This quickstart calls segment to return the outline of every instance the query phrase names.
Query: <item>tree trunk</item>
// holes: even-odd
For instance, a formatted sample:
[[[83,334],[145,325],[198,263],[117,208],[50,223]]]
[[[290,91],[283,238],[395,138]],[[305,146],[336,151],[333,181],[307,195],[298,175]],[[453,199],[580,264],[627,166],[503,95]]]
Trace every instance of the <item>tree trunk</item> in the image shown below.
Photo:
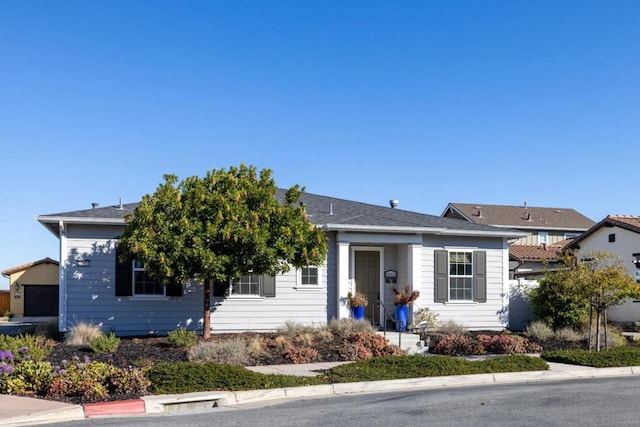
[[[603,311],[604,331],[604,344],[605,350],[608,349],[608,345],[607,326],[607,311],[605,310]]]
[[[596,351],[599,352],[600,350],[600,322],[601,314],[598,308],[596,308]]]
[[[593,305],[591,302],[590,304],[589,319],[588,340],[588,350],[591,351],[592,347],[592,338],[593,318]]]
[[[211,280],[206,278],[204,282],[203,303],[203,312],[204,310],[203,319],[203,338],[208,340],[211,336],[211,329],[210,325],[211,319],[211,307],[210,303],[211,295]]]

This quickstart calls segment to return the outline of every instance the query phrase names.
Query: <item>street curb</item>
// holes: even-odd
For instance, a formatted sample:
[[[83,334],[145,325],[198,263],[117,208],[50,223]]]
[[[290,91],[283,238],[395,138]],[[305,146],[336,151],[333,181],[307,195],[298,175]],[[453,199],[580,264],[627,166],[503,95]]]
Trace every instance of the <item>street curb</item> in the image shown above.
[[[87,418],[103,416],[118,415],[141,414],[146,413],[145,402],[141,399],[132,399],[130,400],[115,401],[105,402],[91,403],[83,405],[84,415]]]
[[[0,420],[0,425],[31,425],[63,421],[80,420],[84,418],[146,414],[153,414],[175,412],[197,409],[209,409],[220,406],[232,406],[253,403],[300,398],[327,397],[360,393],[372,393],[390,391],[400,391],[489,384],[503,385],[513,383],[517,383],[570,380],[640,375],[640,366],[632,367],[597,368],[572,366],[563,371],[533,371],[509,373],[498,373],[467,375],[460,375],[346,383],[270,389],[264,390],[199,392],[195,393],[147,396],[132,400],[94,403],[74,406],[68,408],[49,411]]]
[[[81,420],[85,419],[84,410],[81,405],[73,405],[72,407],[47,411],[7,418],[3,420],[0,420],[0,425],[13,426],[26,426],[42,424],[47,424],[55,422],[60,422]]]

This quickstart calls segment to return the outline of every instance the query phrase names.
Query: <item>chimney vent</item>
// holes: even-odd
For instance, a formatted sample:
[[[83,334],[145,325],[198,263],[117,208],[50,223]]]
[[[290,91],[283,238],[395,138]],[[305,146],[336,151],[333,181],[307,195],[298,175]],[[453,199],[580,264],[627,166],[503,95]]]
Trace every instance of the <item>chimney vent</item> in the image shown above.
[[[329,215],[333,215],[334,214],[333,211],[333,203],[330,203]]]
[[[531,218],[531,213],[527,213],[526,220],[528,221],[532,221]]]
[[[395,208],[399,205],[399,201],[397,199],[393,199],[389,201],[390,206],[391,208]]]
[[[99,207],[99,203],[95,202],[93,202],[92,204],[91,202],[92,209],[94,209],[98,207]]]

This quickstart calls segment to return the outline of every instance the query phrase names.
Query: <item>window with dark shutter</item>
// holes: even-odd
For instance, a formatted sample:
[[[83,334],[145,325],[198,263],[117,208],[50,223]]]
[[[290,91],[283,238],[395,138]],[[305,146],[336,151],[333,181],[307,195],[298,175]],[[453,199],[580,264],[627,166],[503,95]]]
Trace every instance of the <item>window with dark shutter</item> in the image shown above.
[[[228,293],[230,285],[228,281],[221,281],[219,282],[213,282],[213,296],[216,297],[224,297],[228,296]]]
[[[487,301],[487,294],[486,271],[486,252],[482,251],[475,251],[474,253],[473,268],[474,272],[473,276],[474,286],[474,301],[483,303]]]
[[[264,275],[262,277],[262,286],[261,288],[262,292],[262,296],[267,297],[276,297],[276,280],[274,276]]]
[[[133,292],[133,286],[132,282],[133,272],[133,265],[132,260],[121,260],[119,251],[116,247],[116,254],[115,267],[116,273],[115,296],[132,296]]]
[[[448,253],[444,250],[435,250],[435,291],[434,302],[444,302],[448,301]]]

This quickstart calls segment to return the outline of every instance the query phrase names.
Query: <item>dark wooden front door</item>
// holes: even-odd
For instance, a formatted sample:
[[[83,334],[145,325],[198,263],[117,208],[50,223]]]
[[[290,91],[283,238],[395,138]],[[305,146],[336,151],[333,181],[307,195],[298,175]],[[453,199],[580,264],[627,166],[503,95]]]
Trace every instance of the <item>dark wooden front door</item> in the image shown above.
[[[356,291],[365,294],[369,301],[373,301],[380,300],[380,253],[376,251],[355,251],[355,283]],[[375,325],[379,325],[379,311],[375,304],[370,304],[365,311],[365,317]]]

